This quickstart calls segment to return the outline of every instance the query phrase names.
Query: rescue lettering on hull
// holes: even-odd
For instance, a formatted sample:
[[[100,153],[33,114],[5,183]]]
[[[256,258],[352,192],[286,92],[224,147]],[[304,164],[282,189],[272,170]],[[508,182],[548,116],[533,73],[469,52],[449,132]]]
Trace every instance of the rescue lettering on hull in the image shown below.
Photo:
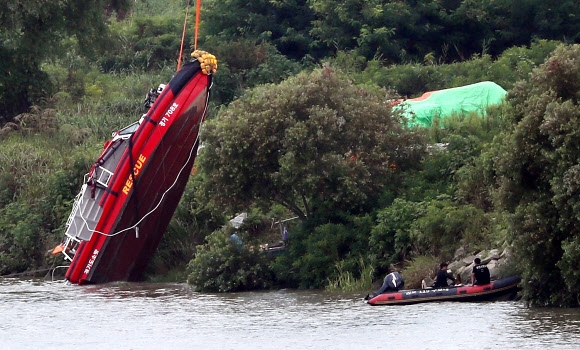
[[[160,126],[166,126],[166,124],[169,120],[171,116],[175,111],[179,105],[180,104],[174,103],[172,105],[166,113],[159,123]]]
[[[448,288],[443,287],[434,289],[418,290],[412,290],[406,291],[405,290],[404,295],[409,296],[417,294],[433,294],[437,292],[446,292],[450,290],[449,288]]]
[[[88,275],[99,253],[99,250],[95,249],[93,253],[84,270],[84,274]]]
[[[126,181],[122,191],[125,195],[128,195],[130,190],[133,186],[134,181],[139,175],[144,165],[147,158],[141,154],[138,158],[133,169],[133,176],[129,175]]]

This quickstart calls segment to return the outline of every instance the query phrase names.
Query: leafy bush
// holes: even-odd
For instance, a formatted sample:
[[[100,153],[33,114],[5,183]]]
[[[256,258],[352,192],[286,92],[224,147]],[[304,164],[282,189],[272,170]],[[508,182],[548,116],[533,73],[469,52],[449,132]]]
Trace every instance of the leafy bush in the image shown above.
[[[563,253],[561,260],[557,264],[558,268],[562,271],[562,276],[569,290],[576,291],[580,290],[580,272],[577,265],[580,260],[580,237],[571,237],[565,240],[562,245]],[[580,304],[580,293],[576,293],[576,301],[571,301]]]
[[[508,101],[512,109],[510,121],[512,126],[495,146],[493,153],[496,176],[494,196],[499,209],[509,213],[509,241],[514,247],[514,255],[524,271],[524,279],[531,283],[524,284],[524,297],[536,305],[547,305],[577,306],[579,293],[578,284],[565,280],[564,275],[573,279],[578,268],[577,259],[576,238],[580,233],[578,229],[579,207],[579,150],[580,111],[578,98],[580,91],[580,45],[562,46],[557,48],[545,63],[533,71],[528,80],[519,82],[508,95]]]
[[[354,280],[366,281],[361,277],[367,272],[365,268],[371,262],[367,260],[367,242],[372,223],[371,216],[343,218],[344,224],[334,223],[321,224],[310,227],[308,222],[292,231],[288,244],[288,252],[283,256],[276,259],[272,266],[277,278],[278,283],[284,285],[293,285],[303,288],[323,288],[330,282],[334,283],[342,276],[348,276]],[[366,260],[360,261],[361,256]]]
[[[43,259],[42,242],[41,238],[44,233],[42,226],[42,216],[34,206],[23,202],[13,202],[0,209],[0,275],[11,273],[16,273],[42,266]]]
[[[417,219],[411,230],[411,239],[415,243],[417,255],[432,255],[444,260],[449,260],[453,258],[454,252],[458,246],[465,245],[475,248],[480,248],[482,244],[484,247],[488,242],[486,238],[490,236],[489,220],[483,211],[477,209],[470,205],[457,206],[448,197],[442,196],[440,199],[430,201],[426,208],[425,215]]]
[[[434,279],[439,269],[440,260],[433,256],[418,256],[407,262],[405,268],[400,272],[405,281],[405,288],[408,289],[421,288],[423,279],[428,278]]]
[[[0,191],[0,273],[19,272],[47,265],[46,252],[57,244],[62,237],[65,222],[69,215],[73,199],[79,189],[83,174],[87,172],[94,159],[83,147],[70,147],[73,143],[66,139],[58,131],[52,138],[50,133],[40,136],[16,134],[9,138],[1,141],[0,154],[0,168],[2,175],[0,181],[3,191]]]
[[[426,66],[418,64],[405,64],[403,65],[395,65],[387,67],[382,67],[375,65],[369,65],[362,74],[365,76],[372,76],[375,83],[381,86],[397,91],[397,93],[406,98],[412,98],[417,97],[427,91],[442,89],[448,86],[445,82],[443,77],[438,71],[437,66]]]
[[[215,292],[232,292],[267,288],[272,285],[273,277],[267,263],[267,258],[265,254],[253,240],[246,240],[247,236],[240,234],[243,245],[238,245],[230,239],[234,229],[230,225],[207,236],[207,243],[198,247],[195,257],[188,265],[188,282],[196,291]]]
[[[377,215],[377,223],[372,229],[369,241],[369,253],[376,262],[376,269],[379,274],[374,276],[376,278],[381,274],[386,273],[391,265],[411,257],[416,249],[410,233],[415,221],[424,215],[426,205],[423,203],[412,202],[397,198],[392,205],[379,211]]]

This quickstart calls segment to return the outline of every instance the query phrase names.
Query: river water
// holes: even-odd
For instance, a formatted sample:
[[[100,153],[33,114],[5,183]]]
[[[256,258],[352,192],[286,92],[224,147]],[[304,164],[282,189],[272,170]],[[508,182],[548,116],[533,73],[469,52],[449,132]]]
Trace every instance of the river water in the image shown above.
[[[432,303],[402,306],[371,306],[364,303],[360,294],[286,290],[229,294],[205,294],[192,292],[185,284],[119,283],[93,286],[78,286],[59,281],[0,279],[0,349],[217,349],[437,349],[460,346],[475,349],[580,349],[580,309],[526,308],[521,302],[455,303]]]

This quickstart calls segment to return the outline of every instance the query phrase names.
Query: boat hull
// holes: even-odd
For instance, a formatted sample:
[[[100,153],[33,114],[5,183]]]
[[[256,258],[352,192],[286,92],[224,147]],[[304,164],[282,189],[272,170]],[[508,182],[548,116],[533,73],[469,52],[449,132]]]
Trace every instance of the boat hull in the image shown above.
[[[521,280],[518,276],[510,276],[485,285],[449,287],[443,288],[425,289],[403,290],[397,292],[381,294],[368,300],[368,304],[375,306],[382,305],[404,305],[429,302],[452,301],[466,301],[470,302],[481,301],[492,301],[513,299],[518,291],[518,286]]]
[[[197,154],[200,127],[205,117],[211,85],[211,75],[202,73],[198,62],[194,61],[185,65],[166,86],[134,132],[126,139],[109,142],[90,175],[94,179],[102,165],[109,161],[118,164],[109,164],[112,174],[105,187],[96,189],[102,193],[94,199],[99,214],[94,226],[86,230],[92,233],[90,239],[80,241],[65,276],[70,282],[80,284],[116,281],[139,281],[162,238],[182,196]],[[86,203],[77,213],[77,222],[87,222],[82,211],[88,212]],[[90,200],[86,193],[84,203]]]

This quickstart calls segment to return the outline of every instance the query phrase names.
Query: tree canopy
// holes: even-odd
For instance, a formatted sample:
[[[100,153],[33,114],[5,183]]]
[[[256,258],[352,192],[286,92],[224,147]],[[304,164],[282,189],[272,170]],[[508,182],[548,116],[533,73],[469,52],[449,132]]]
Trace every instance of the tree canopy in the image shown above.
[[[40,66],[44,59],[58,54],[64,38],[69,36],[74,37],[84,55],[93,53],[104,47],[106,27],[106,15],[116,10],[126,10],[131,2],[127,0],[101,0],[95,1],[73,0],[52,1],[34,0],[0,0],[1,11],[0,16],[0,72],[0,123],[8,121],[17,114],[27,112],[30,106],[49,94],[52,88],[47,74],[41,70]]]
[[[281,53],[291,58],[300,58],[306,55],[317,58],[328,56],[333,52],[352,51],[368,59],[379,58],[389,63],[402,63],[436,59],[440,62],[450,62],[469,59],[472,55],[489,53],[495,57],[511,46],[528,45],[534,39],[562,40],[570,43],[580,41],[580,23],[577,19],[580,14],[580,2],[573,0],[502,0],[488,1],[466,0],[364,0],[256,1],[252,2],[215,0],[205,7],[204,17],[207,21],[204,31],[210,39],[229,40],[255,38],[273,42]]]
[[[401,116],[393,113],[389,101],[395,97],[386,90],[353,85],[346,77],[328,67],[310,73],[302,73],[279,84],[258,87],[233,103],[214,120],[207,122],[202,135],[205,147],[202,151],[200,168],[206,173],[209,182],[207,188],[215,189],[213,195],[222,202],[243,207],[255,201],[281,204],[303,219],[311,216],[315,206],[329,203],[348,212],[356,212],[374,203],[387,186],[392,185],[395,173],[418,162],[424,151],[424,144],[419,133],[403,127]]]
[[[580,45],[559,47],[547,61],[533,72],[529,80],[518,83],[508,95],[513,109],[512,119],[513,129],[503,139],[495,154],[498,183],[497,195],[499,207],[511,214],[511,239],[524,269],[525,279],[531,283],[525,285],[526,296],[536,304],[577,305],[580,294],[580,228],[577,223],[580,218],[580,98]]]
[[[226,42],[233,39],[258,40],[273,43],[281,53],[290,58],[299,59],[311,52],[312,39],[308,36],[314,16],[306,0],[280,1],[256,0],[252,1],[228,0],[215,0],[205,4],[202,11],[204,20],[203,30],[206,39],[210,42],[216,39],[220,39]]]

